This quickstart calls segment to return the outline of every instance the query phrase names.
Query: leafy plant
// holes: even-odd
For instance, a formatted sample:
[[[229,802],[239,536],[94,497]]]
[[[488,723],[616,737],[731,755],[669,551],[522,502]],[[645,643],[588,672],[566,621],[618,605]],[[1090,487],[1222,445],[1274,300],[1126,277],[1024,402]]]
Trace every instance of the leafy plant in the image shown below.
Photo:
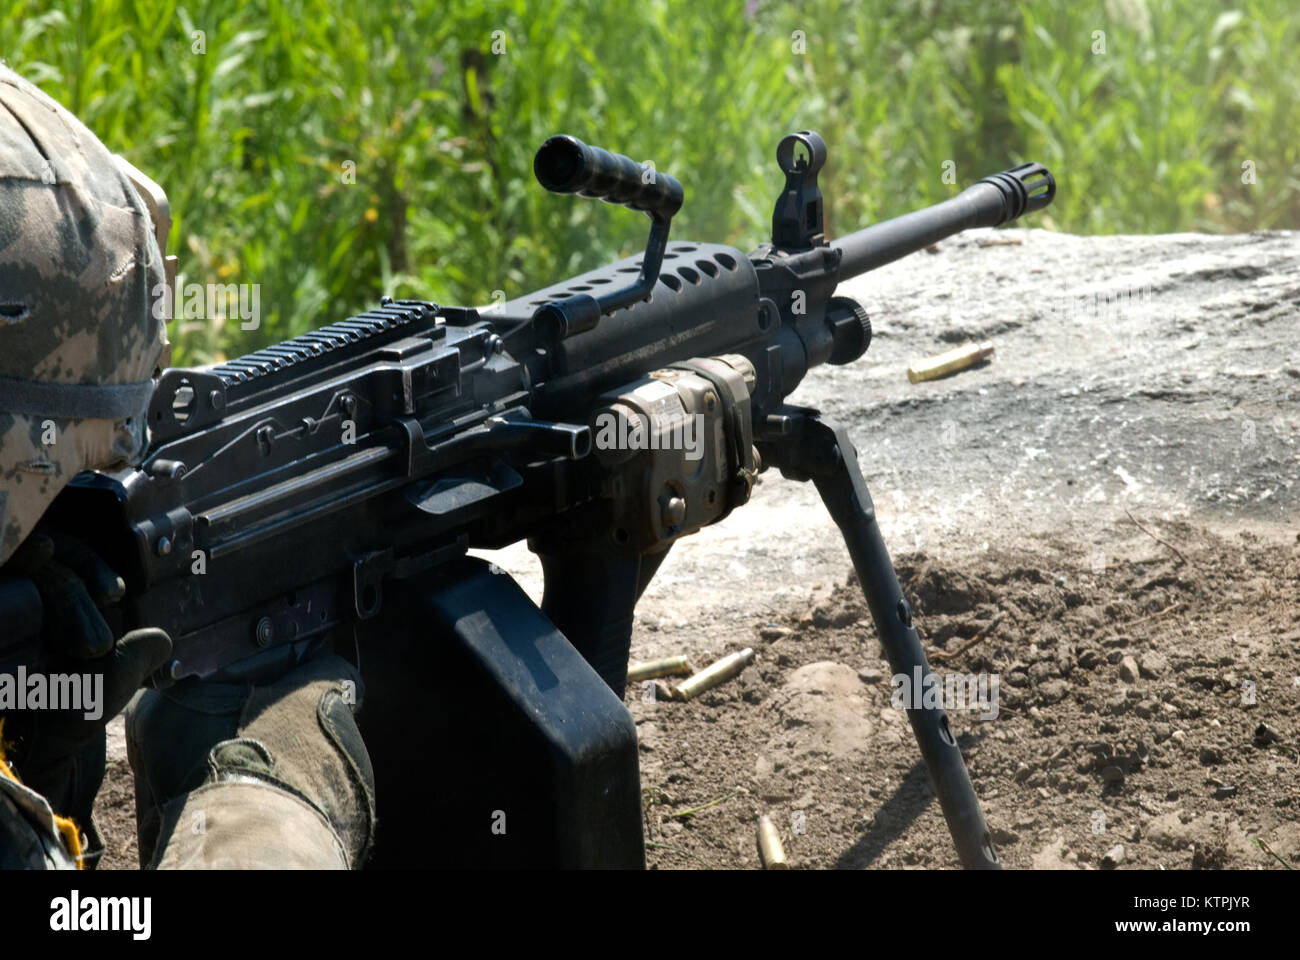
[[[183,283],[260,284],[260,325],[212,316],[181,316],[172,327],[176,363],[211,362],[364,310],[383,293],[458,303],[487,303],[498,289],[510,298],[641,248],[645,224],[631,213],[546,194],[532,179],[531,155],[546,136],[561,131],[646,161],[682,179],[688,193],[673,236],[721,240],[749,249],[765,239],[780,178],[772,154],[789,130],[816,128],[831,148],[822,182],[829,230],[837,235],[945,198],[979,177],[1030,158],[1048,162],[1061,181],[1056,204],[1038,223],[1081,234],[1300,227],[1300,25],[1287,0],[1243,0],[1232,10],[1188,0],[1138,0],[960,3],[955,0],[752,0],[742,5],[656,0],[633,4],[531,0],[357,4],[330,0],[13,0],[0,18],[0,46],[11,65],[68,106],[102,139],[166,187],[176,220],[170,249],[180,255]]]

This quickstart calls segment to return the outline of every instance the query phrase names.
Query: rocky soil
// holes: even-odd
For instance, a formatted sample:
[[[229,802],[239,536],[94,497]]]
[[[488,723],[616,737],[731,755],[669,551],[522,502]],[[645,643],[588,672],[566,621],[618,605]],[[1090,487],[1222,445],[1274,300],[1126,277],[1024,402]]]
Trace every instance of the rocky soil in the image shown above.
[[[949,558],[919,551],[900,558],[899,572],[936,670],[945,673],[999,675],[997,702],[951,715],[1001,856],[1009,867],[1060,868],[1157,867],[1282,867],[1256,841],[1293,864],[1300,862],[1300,759],[1296,739],[1300,700],[1300,612],[1293,587],[1300,579],[1300,544],[1274,545],[1247,533],[1228,540],[1183,523],[1168,523],[1161,530],[1187,556],[1184,562],[1151,540],[1093,570],[1063,541],[1043,540],[1031,548],[1000,547]],[[757,867],[753,828],[759,813],[773,816],[797,867],[953,867],[956,858],[904,714],[891,703],[892,681],[855,581],[815,589],[808,605],[699,652],[702,661],[745,644],[757,649],[757,662],[735,681],[689,703],[628,698],[638,722],[651,863],[663,867]],[[675,814],[724,797],[724,802],[686,817]]]

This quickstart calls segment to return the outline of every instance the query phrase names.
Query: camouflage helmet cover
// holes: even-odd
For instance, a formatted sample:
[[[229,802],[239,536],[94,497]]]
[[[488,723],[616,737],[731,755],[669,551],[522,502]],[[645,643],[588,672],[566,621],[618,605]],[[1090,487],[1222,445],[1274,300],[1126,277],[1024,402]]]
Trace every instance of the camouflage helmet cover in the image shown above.
[[[118,468],[140,456],[146,441],[146,412],[153,381],[167,345],[162,297],[166,274],[147,206],[105,146],[67,110],[0,63],[0,565],[6,561],[72,477],[82,470]]]

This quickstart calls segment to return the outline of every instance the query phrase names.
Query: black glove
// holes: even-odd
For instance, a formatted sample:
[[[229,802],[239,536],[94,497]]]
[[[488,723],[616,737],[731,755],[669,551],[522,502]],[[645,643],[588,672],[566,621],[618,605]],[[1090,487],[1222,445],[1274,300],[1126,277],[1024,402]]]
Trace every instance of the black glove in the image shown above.
[[[118,602],[125,594],[125,583],[101,558],[82,542],[62,534],[50,534],[37,528],[20,546],[3,569],[8,575],[29,578],[41,596],[43,619],[42,640],[46,651],[78,658],[103,656],[112,649],[114,636],[101,611]]]
[[[126,589],[122,580],[91,548],[71,537],[34,532],[4,567],[4,574],[29,579],[40,596],[43,624],[40,649],[28,668],[52,674],[103,675],[98,704],[99,716],[88,720],[85,710],[16,710],[7,715],[4,738],[13,745],[12,763],[25,784],[44,795],[56,812],[73,818],[88,836],[91,862],[102,847],[90,813],[104,773],[104,726],[124,707],[149,674],[165,663],[171,652],[171,640],[163,629],[137,629],[116,640],[102,612],[122,598]]]

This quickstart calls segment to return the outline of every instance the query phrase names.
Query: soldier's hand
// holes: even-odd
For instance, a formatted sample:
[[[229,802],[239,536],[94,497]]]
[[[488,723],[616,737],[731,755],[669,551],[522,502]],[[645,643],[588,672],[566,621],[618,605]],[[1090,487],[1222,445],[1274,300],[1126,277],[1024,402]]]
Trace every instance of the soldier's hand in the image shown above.
[[[61,657],[50,662],[51,672],[88,676],[103,675],[102,688],[94,710],[45,710],[32,727],[31,745],[26,752],[40,765],[55,763],[79,753],[85,744],[95,738],[112,718],[121,712],[149,676],[166,662],[171,653],[172,640],[161,628],[143,628],[129,632],[112,644],[105,655],[93,658]]]
[[[123,580],[103,559],[77,538],[36,529],[3,568],[8,575],[29,577],[41,599],[41,646],[29,662],[49,672],[104,677],[94,711],[75,710],[43,711],[43,716],[21,724],[28,733],[24,754],[38,754],[43,765],[74,754],[123,708],[150,673],[162,665],[171,653],[171,639],[159,628],[140,628],[116,640],[103,612],[120,601],[126,592]],[[86,712],[98,714],[88,720]]]
[[[43,628],[40,635],[46,651],[79,659],[103,656],[113,648],[114,637],[102,611],[119,602],[125,593],[125,584],[115,571],[85,544],[71,537],[36,529],[21,545],[3,569],[9,575],[26,577],[33,583],[41,598]]]
[[[104,729],[151,673],[167,661],[173,644],[164,630],[153,628],[135,630],[116,640],[102,612],[118,602],[126,591],[122,580],[96,553],[75,538],[35,530],[3,568],[6,576],[29,579],[40,597],[41,639],[36,649],[0,649],[7,663],[24,663],[30,670],[80,676],[81,704],[49,704],[41,710],[14,710],[6,717],[4,737],[13,746],[9,756],[25,784],[45,796],[55,812],[72,817],[88,833],[92,852],[99,846],[90,811],[104,772]],[[0,631],[4,639],[19,635],[14,629]],[[75,709],[49,709],[55,706],[71,706]]]

